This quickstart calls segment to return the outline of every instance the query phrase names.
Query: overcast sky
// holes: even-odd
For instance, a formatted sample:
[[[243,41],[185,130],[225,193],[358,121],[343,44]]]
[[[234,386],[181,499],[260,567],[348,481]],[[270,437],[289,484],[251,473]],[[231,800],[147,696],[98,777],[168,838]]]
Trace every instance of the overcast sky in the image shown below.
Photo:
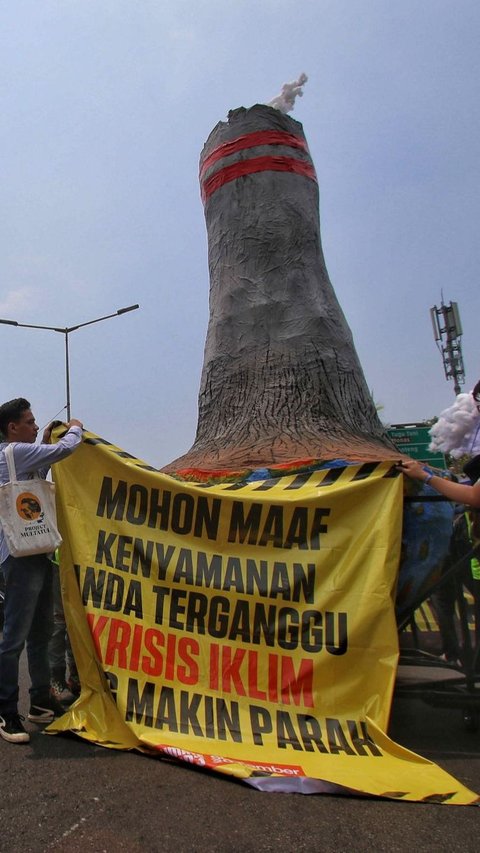
[[[191,448],[197,423],[197,401],[208,317],[207,239],[198,183],[198,157],[210,130],[234,108],[271,100],[285,83],[305,71],[309,79],[291,117],[302,122],[319,178],[322,239],[329,274],[350,327],[369,387],[386,423],[417,421],[432,417],[454,401],[453,383],[445,381],[441,356],[435,346],[429,312],[432,305],[457,301],[461,312],[467,391],[480,379],[480,239],[479,143],[480,7],[478,0],[105,0],[0,0],[1,127],[0,236],[1,277],[0,317],[31,324],[73,326],[139,302],[140,310],[73,332],[70,340],[72,413],[91,430],[154,465],[162,466]],[[66,417],[64,335],[0,325],[2,401],[21,395],[30,399],[40,426],[55,416]]]

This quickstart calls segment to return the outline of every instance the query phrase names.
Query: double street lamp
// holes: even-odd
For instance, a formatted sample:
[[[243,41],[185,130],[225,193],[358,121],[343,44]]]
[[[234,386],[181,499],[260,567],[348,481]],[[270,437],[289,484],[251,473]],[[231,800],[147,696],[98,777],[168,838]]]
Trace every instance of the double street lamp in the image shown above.
[[[118,310],[114,313],[91,320],[87,322],[64,328],[44,325],[28,324],[0,318],[0,324],[10,325],[18,327],[49,330],[65,335],[65,365],[66,387],[66,409],[67,421],[71,420],[70,391],[69,345],[69,334],[76,330],[110,318],[118,316],[134,310],[138,309],[140,305],[136,304]]]

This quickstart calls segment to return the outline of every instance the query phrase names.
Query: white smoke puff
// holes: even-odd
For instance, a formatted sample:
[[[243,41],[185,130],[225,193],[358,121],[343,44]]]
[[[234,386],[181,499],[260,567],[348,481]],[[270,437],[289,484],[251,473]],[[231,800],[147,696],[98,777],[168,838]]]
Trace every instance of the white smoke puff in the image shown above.
[[[480,417],[475,400],[471,392],[457,395],[454,404],[446,409],[440,414],[439,419],[432,427],[429,432],[432,440],[429,449],[433,451],[439,451],[443,453],[448,453],[457,459],[463,455],[475,455],[480,454]]]
[[[280,94],[275,97],[272,101],[267,104],[269,106],[286,113],[293,111],[296,97],[302,97],[303,93],[302,88],[309,78],[303,72],[298,79],[289,83],[283,84]]]

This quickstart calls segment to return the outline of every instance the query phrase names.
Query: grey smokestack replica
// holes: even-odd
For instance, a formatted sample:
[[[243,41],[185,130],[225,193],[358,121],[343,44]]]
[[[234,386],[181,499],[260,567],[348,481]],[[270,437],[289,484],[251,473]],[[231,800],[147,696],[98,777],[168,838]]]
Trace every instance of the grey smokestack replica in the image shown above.
[[[166,467],[166,471],[229,469],[260,467],[308,459],[382,460],[399,457],[379,420],[354,348],[351,334],[328,277],[321,246],[318,182],[301,124],[278,109],[265,105],[231,110],[226,123],[220,122],[209,136],[200,158],[200,181],[207,228],[210,281],[210,314],[199,397],[199,414],[195,443],[189,452]],[[293,107],[287,96],[286,109]]]

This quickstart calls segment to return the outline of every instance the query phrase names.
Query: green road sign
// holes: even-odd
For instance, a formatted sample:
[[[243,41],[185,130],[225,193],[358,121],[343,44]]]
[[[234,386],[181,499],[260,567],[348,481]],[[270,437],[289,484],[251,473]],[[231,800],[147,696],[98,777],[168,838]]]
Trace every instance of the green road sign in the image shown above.
[[[391,426],[387,431],[389,436],[401,453],[438,468],[447,468],[446,463],[445,456],[437,451],[431,451],[428,449],[431,441],[430,432],[431,427],[420,424],[397,424]]]

